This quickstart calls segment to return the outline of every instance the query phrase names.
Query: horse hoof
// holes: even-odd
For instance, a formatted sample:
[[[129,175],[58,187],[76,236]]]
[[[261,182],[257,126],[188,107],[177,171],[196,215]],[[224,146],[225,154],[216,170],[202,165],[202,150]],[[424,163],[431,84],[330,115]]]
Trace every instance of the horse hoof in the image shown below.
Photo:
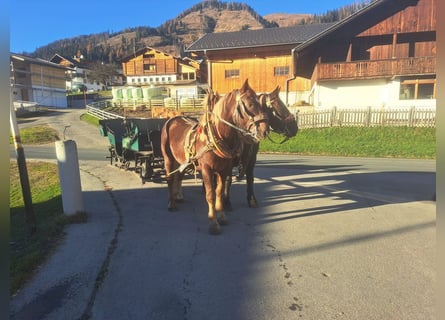
[[[228,225],[228,219],[224,216],[225,217],[218,218],[218,223],[221,225]]]
[[[233,208],[230,202],[226,201],[225,203],[224,201],[223,207],[225,211],[233,211]]]
[[[221,229],[219,224],[215,223],[209,226],[209,231],[208,229],[209,234],[213,235],[217,235],[221,234]]]
[[[251,208],[257,208],[258,206],[258,204],[256,200],[252,200],[248,201],[248,206]]]

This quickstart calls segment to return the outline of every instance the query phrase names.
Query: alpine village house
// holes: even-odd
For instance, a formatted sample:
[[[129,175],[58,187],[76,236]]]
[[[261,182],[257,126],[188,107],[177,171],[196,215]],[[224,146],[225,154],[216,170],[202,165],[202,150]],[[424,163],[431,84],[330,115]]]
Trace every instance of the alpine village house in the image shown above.
[[[395,107],[418,106],[435,107],[436,85],[436,0],[376,0],[347,18],[334,24],[302,25],[291,27],[207,34],[188,47],[186,51],[207,61],[209,85],[217,92],[224,93],[239,87],[246,78],[257,92],[272,91],[278,84],[281,88],[282,98],[291,106],[303,101],[317,108],[344,107]]]
[[[174,56],[149,47],[142,48],[122,60],[122,71],[127,83],[118,94],[123,99],[123,92],[133,92],[133,99],[146,96],[167,95],[173,98],[194,97],[202,93],[209,87],[222,95],[240,87],[246,78],[257,93],[270,92],[278,85],[282,99],[288,106],[309,105],[315,108],[350,107],[394,108],[403,107],[436,107],[436,0],[375,0],[357,12],[336,23],[312,24],[289,27],[206,34],[190,45],[185,51],[189,57]],[[14,100],[27,100],[59,107],[66,107],[65,87],[65,72],[78,73],[71,62],[57,55],[53,57],[52,62],[15,55],[10,55],[14,65]],[[54,90],[46,90],[49,80]],[[41,83],[46,72],[48,81]],[[113,86],[113,100],[117,89]]]
[[[10,71],[12,95],[14,106],[18,112],[34,109],[36,105],[63,108],[67,108],[65,73],[71,69],[61,65],[37,58],[33,58],[18,54],[10,53],[10,60],[11,67]]]
[[[127,80],[127,86],[151,88],[149,87],[162,87],[167,90],[162,93],[172,97],[180,98],[185,97],[193,97],[204,92],[207,81],[205,77],[206,73],[201,71],[204,67],[198,62],[186,57],[183,58],[160,51],[150,47],[145,47],[122,59],[122,67],[123,73]]]

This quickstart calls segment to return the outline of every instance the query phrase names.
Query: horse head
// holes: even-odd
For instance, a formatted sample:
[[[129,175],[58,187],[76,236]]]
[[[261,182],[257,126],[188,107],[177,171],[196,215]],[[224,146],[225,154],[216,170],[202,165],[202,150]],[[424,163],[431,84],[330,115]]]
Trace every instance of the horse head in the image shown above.
[[[278,85],[271,93],[267,94],[261,94],[259,98],[262,105],[267,111],[269,119],[270,126],[272,130],[280,134],[285,135],[287,139],[296,135],[298,131],[298,126],[297,122],[295,118],[280,98],[279,95],[280,88]]]
[[[237,126],[243,128],[247,131],[247,134],[243,134],[243,138],[247,143],[257,142],[265,138],[269,132],[269,123],[266,111],[261,104],[254,90],[249,86],[247,78],[240,89],[235,91],[232,91],[231,94],[236,95],[236,107],[233,114],[234,121]]]

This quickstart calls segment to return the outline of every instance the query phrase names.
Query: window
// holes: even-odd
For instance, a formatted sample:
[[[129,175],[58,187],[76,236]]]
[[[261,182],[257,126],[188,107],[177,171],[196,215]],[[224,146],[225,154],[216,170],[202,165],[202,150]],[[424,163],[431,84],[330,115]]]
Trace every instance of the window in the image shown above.
[[[434,84],[432,83],[419,83],[418,86],[417,99],[430,99],[434,98]]]
[[[436,79],[415,79],[411,80],[405,80],[401,82],[400,87],[399,99],[402,100],[428,99],[435,99],[436,83]]]
[[[230,70],[225,70],[225,78],[239,78],[239,69],[232,69]]]
[[[274,67],[274,76],[278,76],[289,75],[289,66],[277,66],[279,67]]]
[[[143,58],[146,59],[156,58],[155,57],[155,55],[153,54],[143,54]]]
[[[193,72],[190,72],[186,73],[182,73],[180,77],[181,80],[194,80],[195,78],[195,73]]]
[[[145,64],[143,65],[144,71],[145,72],[155,72],[156,70],[156,65],[154,64]]]

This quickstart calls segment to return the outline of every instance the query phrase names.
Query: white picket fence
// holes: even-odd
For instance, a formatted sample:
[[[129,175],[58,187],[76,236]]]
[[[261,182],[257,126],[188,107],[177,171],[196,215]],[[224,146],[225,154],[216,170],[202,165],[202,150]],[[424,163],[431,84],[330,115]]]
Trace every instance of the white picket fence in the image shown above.
[[[313,128],[338,127],[359,126],[367,127],[380,126],[397,126],[420,127],[436,127],[436,112],[435,108],[416,107],[393,109],[360,108],[354,109],[346,109],[333,107],[333,109],[306,111],[296,111],[295,115],[300,129]],[[100,119],[113,118],[117,118],[121,116],[105,111],[107,106],[114,105],[108,100],[93,103],[87,106],[88,113],[95,116]],[[166,103],[158,105],[177,110],[181,110],[181,108],[190,108],[199,110],[202,106],[202,99],[190,101],[184,101],[180,104],[174,99],[171,105]],[[157,107],[157,104],[152,104],[151,107]]]
[[[418,108],[414,107],[401,109],[377,109],[373,108],[359,109],[342,109],[334,107],[333,109],[297,112],[296,116],[299,128],[316,128],[333,127],[362,126],[366,127],[377,126],[397,126],[420,127],[436,127],[436,110],[432,108]]]

